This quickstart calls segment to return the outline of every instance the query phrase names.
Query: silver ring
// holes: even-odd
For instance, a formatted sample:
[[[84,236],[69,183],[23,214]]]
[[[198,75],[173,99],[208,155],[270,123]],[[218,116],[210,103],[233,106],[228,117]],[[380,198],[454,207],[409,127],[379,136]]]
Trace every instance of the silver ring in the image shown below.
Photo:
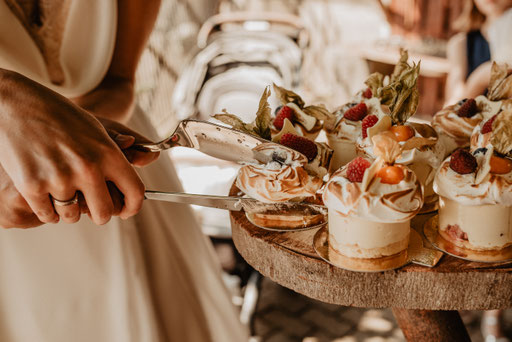
[[[73,198],[69,200],[63,201],[57,199],[52,196],[52,200],[54,204],[54,205],[63,206],[68,206],[73,205],[78,203],[78,192],[75,192],[75,194]]]

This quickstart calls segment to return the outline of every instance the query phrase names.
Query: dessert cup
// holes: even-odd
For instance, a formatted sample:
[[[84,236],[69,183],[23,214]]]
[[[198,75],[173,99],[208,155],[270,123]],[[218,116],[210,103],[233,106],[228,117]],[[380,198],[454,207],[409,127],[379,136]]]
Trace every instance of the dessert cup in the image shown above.
[[[335,211],[330,211],[328,220],[329,232],[329,245],[332,251],[348,257],[357,258],[377,258],[394,255],[406,250],[409,243],[410,225],[410,221],[392,223],[378,222],[343,215]]]
[[[499,250],[512,244],[512,207],[495,204],[471,205],[464,205],[457,202],[441,196],[439,208],[439,234],[446,240],[459,247],[478,251]],[[492,223],[488,220],[492,217]]]
[[[475,251],[499,251],[512,244],[512,161],[501,154],[497,156],[494,152],[494,146],[490,144],[483,148],[477,149],[472,153],[462,150],[457,151],[443,162],[436,175],[434,185],[434,189],[440,196],[439,208],[438,232],[441,237],[455,246]]]
[[[257,152],[267,156],[269,160],[266,164],[261,164],[255,165],[251,164],[242,166],[240,169],[236,179],[236,186],[243,192],[250,197],[262,202],[271,203],[287,201],[301,201],[307,198],[314,198],[317,192],[323,184],[323,181],[315,175],[311,175],[305,170],[305,166],[308,162],[307,158],[298,152],[284,147],[276,149],[274,144],[262,144],[253,149]]]
[[[380,145],[376,150],[378,157],[371,165],[362,158],[357,158],[334,173],[326,185],[323,192],[323,200],[328,210],[329,251],[348,258],[363,259],[375,259],[393,256],[397,257],[406,251],[409,243],[410,227],[410,221],[416,215],[423,205],[423,193],[422,188],[414,172],[402,165],[393,165],[393,161],[401,152],[397,142],[388,137],[380,139],[374,136],[374,141]],[[398,177],[391,179],[387,178],[385,171],[391,169]],[[363,173],[362,179],[358,178]]]
[[[459,148],[465,148],[469,147],[472,133],[475,127],[480,123],[498,113],[501,109],[503,101],[491,101],[482,95],[475,98],[475,104],[477,111],[473,113],[471,117],[462,117],[458,115],[458,111],[464,102],[462,101],[454,105],[448,106],[444,108],[435,114],[432,121],[432,127],[435,129],[439,136],[440,143],[445,146],[445,157],[449,155],[455,150]]]

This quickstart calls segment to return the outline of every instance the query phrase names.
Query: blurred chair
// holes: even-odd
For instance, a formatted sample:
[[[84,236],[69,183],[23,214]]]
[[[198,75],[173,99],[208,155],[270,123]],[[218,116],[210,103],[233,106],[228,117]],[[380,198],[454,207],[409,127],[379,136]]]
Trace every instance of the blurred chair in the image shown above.
[[[199,32],[197,40],[198,52],[182,72],[175,86],[172,99],[172,109],[178,120],[193,118],[210,121],[212,115],[225,108],[231,113],[237,114],[246,122],[252,121],[257,110],[260,97],[265,87],[274,82],[289,88],[295,88],[300,84],[299,73],[302,63],[303,50],[308,44],[307,32],[302,26],[298,17],[288,14],[239,12],[213,16],[205,22]],[[239,166],[205,156],[198,152],[189,150],[176,149],[171,152],[184,187],[187,192],[226,195],[236,175]],[[198,214],[202,221],[204,232],[212,237],[223,238],[230,238],[231,234],[228,213],[216,209],[196,208]],[[271,98],[273,107],[277,106],[276,100]]]

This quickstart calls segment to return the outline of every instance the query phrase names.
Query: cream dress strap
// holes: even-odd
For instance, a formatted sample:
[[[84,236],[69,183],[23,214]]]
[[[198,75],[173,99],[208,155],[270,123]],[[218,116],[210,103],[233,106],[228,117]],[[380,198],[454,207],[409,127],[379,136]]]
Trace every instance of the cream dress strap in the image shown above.
[[[64,80],[61,84],[52,84],[45,60],[39,48],[18,18],[12,12],[5,0],[0,0],[0,67],[19,72],[32,79],[49,87],[67,97],[73,97],[81,95],[93,89],[101,82],[109,67],[115,44],[117,21],[117,0],[79,0],[67,1],[69,8],[64,30],[61,39],[59,62],[63,72]]]

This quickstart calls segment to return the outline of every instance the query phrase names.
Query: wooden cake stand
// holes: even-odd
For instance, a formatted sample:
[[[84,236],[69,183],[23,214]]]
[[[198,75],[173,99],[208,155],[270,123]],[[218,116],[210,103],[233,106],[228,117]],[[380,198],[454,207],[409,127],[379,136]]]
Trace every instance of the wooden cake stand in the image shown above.
[[[320,258],[313,248],[313,238],[317,229],[298,232],[277,232],[267,231],[254,226],[246,218],[244,212],[231,212],[232,235],[235,246],[247,262],[262,274],[283,286],[309,297],[328,303],[349,306],[380,308],[391,307],[398,323],[408,341],[471,341],[457,310],[478,310],[503,309],[512,307],[512,264],[495,264],[470,262],[445,255],[434,269],[411,264],[398,270],[373,273],[365,273],[348,271],[332,266]],[[423,224],[432,215],[419,215],[413,221],[412,226],[422,228]],[[235,195],[237,190],[234,186],[229,195]]]

